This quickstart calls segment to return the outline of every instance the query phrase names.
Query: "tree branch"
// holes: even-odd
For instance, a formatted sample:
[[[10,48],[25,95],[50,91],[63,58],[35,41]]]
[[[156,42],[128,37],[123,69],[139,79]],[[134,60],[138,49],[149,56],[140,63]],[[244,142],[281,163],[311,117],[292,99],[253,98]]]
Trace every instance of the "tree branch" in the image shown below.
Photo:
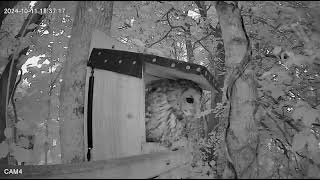
[[[163,37],[149,45],[149,46],[146,47],[149,48],[165,39],[166,38],[167,38],[169,34],[170,34],[173,29],[181,28],[182,29],[184,33],[188,31],[182,26],[175,26],[171,24],[169,17],[169,13],[173,11],[174,10],[175,10],[174,8],[170,8],[167,12],[167,13],[164,14],[160,20],[157,20],[160,22],[162,18],[163,20],[164,15],[166,17],[166,21],[167,21],[170,28],[170,29]]]
[[[193,49],[194,49],[196,44],[205,39],[214,34],[210,33],[209,34],[203,37],[198,40],[195,41],[193,45]]]

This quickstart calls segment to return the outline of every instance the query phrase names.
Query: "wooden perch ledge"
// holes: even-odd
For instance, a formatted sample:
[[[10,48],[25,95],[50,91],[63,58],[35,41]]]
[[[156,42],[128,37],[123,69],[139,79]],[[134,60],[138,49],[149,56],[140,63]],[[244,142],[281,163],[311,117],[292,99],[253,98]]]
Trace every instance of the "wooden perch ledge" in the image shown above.
[[[186,150],[182,149],[177,151],[163,152],[159,152],[150,154],[146,154],[116,159],[87,162],[71,164],[47,165],[14,166],[0,166],[0,179],[5,178],[44,178],[75,178],[73,179],[82,178],[131,178],[151,178],[169,170],[180,166],[188,162],[191,159]],[[9,172],[9,170],[16,170],[17,174],[4,174]]]

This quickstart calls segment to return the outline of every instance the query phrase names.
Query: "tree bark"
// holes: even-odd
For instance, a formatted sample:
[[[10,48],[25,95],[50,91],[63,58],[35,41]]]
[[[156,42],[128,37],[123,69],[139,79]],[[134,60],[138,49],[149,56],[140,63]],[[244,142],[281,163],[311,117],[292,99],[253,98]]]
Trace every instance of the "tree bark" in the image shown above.
[[[254,172],[255,164],[256,152],[258,141],[254,116],[256,109],[255,101],[257,97],[257,90],[253,73],[247,68],[245,68],[249,62],[251,49],[249,43],[244,27],[240,11],[234,4],[230,4],[220,1],[215,4],[221,27],[225,50],[226,66],[228,73],[224,85],[230,89],[230,93],[225,92],[231,96],[226,98],[230,101],[230,110],[228,119],[229,125],[226,130],[226,137],[225,141],[227,150],[227,156],[229,163],[225,172],[224,178],[231,178],[226,174],[230,170],[233,172],[231,176],[239,178],[255,178]]]
[[[192,44],[191,39],[187,37],[190,37],[191,33],[190,32],[190,26],[187,26],[186,37],[187,35],[186,41],[185,39],[186,43],[186,47],[187,55],[188,62],[193,63],[194,63],[195,59],[193,49],[194,51]]]
[[[92,32],[96,29],[106,33],[106,34],[110,34],[113,6],[113,1],[80,1],[78,4],[72,30],[71,37],[69,44],[69,51],[64,65],[63,76],[63,80],[61,88],[60,101],[60,125],[61,157],[63,163],[83,162],[85,158],[84,139],[84,102],[86,66],[89,56],[89,51]]]

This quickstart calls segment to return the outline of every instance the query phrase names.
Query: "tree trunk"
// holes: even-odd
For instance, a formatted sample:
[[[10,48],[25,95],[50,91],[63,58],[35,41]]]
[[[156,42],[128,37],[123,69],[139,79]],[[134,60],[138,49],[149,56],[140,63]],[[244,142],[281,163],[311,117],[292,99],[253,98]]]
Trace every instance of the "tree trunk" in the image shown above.
[[[227,73],[228,72],[225,82],[226,87],[230,88],[229,98],[227,97],[230,102],[230,110],[228,119],[229,125],[226,130],[226,141],[225,139],[227,150],[228,168],[226,168],[224,178],[231,178],[227,174],[231,169],[233,177],[244,178],[255,178],[254,169],[256,167],[255,162],[258,137],[257,136],[254,116],[256,107],[255,102],[257,95],[257,90],[253,74],[249,70],[245,68],[249,61],[250,57],[250,49],[249,40],[246,35],[240,11],[235,5],[220,1],[216,3],[216,8],[222,32],[222,36],[224,43]]]
[[[186,41],[186,46],[187,56],[188,62],[193,63],[194,63],[195,59],[193,49],[192,43],[190,38],[189,38],[191,34],[190,33],[190,26],[187,26],[187,30],[186,32],[187,36],[186,34],[187,37],[185,41]]]
[[[71,37],[69,44],[69,51],[64,65],[63,80],[61,88],[60,101],[60,125],[61,157],[63,163],[83,162],[85,158],[84,139],[84,102],[86,66],[89,56],[90,41],[93,30],[97,29],[108,34],[110,34],[113,6],[113,1],[80,1],[77,8],[72,30]]]

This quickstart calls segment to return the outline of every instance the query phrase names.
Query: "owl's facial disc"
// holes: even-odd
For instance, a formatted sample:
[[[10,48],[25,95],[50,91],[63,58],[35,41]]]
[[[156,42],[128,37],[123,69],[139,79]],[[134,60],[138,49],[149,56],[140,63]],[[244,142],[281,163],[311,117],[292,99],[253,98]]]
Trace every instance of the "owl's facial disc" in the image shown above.
[[[196,115],[200,110],[200,104],[201,94],[199,94],[199,92],[194,89],[190,89],[188,90],[182,94],[182,96],[180,100],[181,104],[181,109],[184,115],[184,116],[188,117],[192,117]]]

